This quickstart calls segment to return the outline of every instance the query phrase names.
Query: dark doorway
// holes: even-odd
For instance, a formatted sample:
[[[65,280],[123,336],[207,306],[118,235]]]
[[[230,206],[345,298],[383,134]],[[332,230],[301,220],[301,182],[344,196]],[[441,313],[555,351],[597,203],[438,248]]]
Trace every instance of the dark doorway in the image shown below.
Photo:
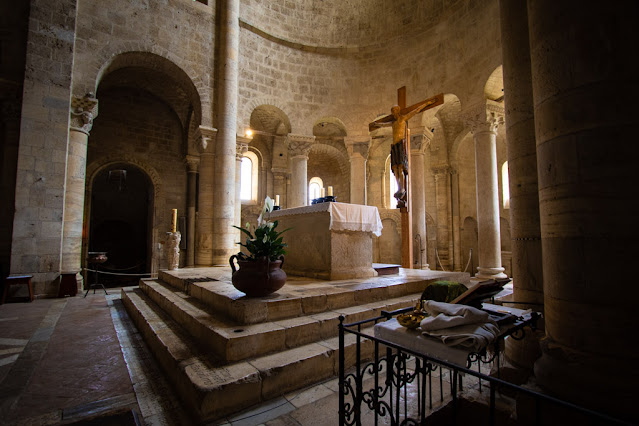
[[[98,266],[100,272],[98,281],[108,287],[130,286],[137,285],[141,274],[151,273],[151,238],[153,203],[153,185],[145,172],[134,166],[127,164],[116,164],[101,171],[93,180],[89,243],[89,252],[106,252],[108,260]],[[94,277],[91,273],[89,284],[93,283]],[[89,265],[90,270],[95,265]]]

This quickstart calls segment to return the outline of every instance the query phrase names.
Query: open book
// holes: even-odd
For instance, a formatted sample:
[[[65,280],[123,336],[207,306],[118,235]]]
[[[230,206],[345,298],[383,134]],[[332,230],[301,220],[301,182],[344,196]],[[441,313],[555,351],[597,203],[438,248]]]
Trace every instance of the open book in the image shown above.
[[[504,279],[491,279],[470,285],[467,291],[463,293],[451,302],[453,304],[462,304],[481,308],[481,304],[484,300],[489,299],[503,290],[504,285],[508,284],[511,280],[509,277]]]

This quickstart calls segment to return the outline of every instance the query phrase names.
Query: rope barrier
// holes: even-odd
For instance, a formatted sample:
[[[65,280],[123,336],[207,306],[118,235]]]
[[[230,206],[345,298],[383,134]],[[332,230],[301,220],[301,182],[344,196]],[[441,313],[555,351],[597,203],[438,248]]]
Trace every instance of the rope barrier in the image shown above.
[[[467,272],[469,266],[472,258],[472,247],[469,252],[469,258],[466,266],[464,270],[464,272]]]
[[[151,273],[131,274],[117,273],[102,271],[100,271],[92,269],[84,268],[85,271],[90,272],[94,272],[100,274],[110,275],[127,276],[151,276]]]
[[[447,272],[449,272],[444,269],[444,268],[442,264],[438,254],[438,250],[434,250],[436,251],[437,262],[438,261],[440,266],[442,270],[442,271]]]

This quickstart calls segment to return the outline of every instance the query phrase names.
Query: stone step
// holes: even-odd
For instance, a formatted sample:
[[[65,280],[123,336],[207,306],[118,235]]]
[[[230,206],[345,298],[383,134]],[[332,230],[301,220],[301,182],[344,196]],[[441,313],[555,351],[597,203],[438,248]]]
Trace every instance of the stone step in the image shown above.
[[[207,354],[205,349],[168,315],[139,289],[124,288],[122,292],[122,300],[128,312],[170,381],[174,386],[186,405],[195,413],[198,420],[202,422],[215,420],[256,404],[337,375],[339,367],[339,346],[337,337],[322,340],[269,355],[252,358],[244,361],[225,364],[215,357]],[[347,367],[353,365],[355,358],[355,336],[347,333],[345,340],[345,358]],[[370,340],[363,339],[361,348],[363,357],[372,356],[374,346]]]
[[[301,277],[289,276],[286,285],[275,294],[262,298],[248,298],[240,291],[234,288],[231,282],[231,267],[212,267],[208,268],[194,268],[159,272],[158,279],[191,296],[198,299],[218,313],[241,324],[256,324],[320,313],[363,304],[387,300],[422,292],[428,284],[440,279],[469,283],[469,274],[462,272],[425,271],[401,269],[399,274],[360,279],[336,281],[324,281]]]
[[[383,309],[389,311],[413,305],[421,293],[396,298],[304,316],[257,324],[242,325],[230,320],[221,318],[199,300],[174,288],[152,279],[145,279],[140,281],[140,289],[156,304],[192,336],[202,343],[206,350],[224,362],[232,362],[306,345],[324,339],[328,339],[337,336],[339,316],[344,315],[346,324],[378,316]]]

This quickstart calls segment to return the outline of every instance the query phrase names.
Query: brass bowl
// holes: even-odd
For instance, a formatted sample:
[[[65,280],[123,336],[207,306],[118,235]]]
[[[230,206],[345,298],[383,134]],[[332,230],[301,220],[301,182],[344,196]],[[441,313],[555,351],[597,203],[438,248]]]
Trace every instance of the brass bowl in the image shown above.
[[[413,311],[408,313],[397,315],[397,319],[400,325],[409,329],[416,329],[420,324],[422,320],[426,317],[426,313]]]

